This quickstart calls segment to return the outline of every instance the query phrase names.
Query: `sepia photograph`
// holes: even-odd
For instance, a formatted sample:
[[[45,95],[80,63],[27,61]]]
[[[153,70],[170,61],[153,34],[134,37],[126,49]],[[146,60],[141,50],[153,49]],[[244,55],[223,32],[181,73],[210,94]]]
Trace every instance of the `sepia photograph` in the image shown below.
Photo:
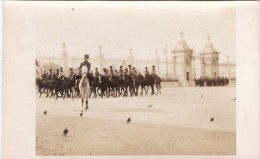
[[[223,2],[207,2],[131,1],[108,1],[47,2],[4,2],[3,13],[3,111],[3,158],[11,159],[16,158],[26,159],[31,158],[71,158],[120,157],[145,158],[151,157],[190,158],[246,158],[255,159],[259,157],[259,128],[258,99],[259,75],[256,71],[259,65],[259,21],[257,17],[258,9],[251,3]]]
[[[105,5],[88,3],[81,5],[61,5],[41,6],[37,7],[36,22],[37,31],[36,65],[36,155],[131,155],[236,155],[236,77],[235,6],[228,6],[219,8],[199,6],[192,7],[160,2],[161,3],[125,3],[121,2]]]

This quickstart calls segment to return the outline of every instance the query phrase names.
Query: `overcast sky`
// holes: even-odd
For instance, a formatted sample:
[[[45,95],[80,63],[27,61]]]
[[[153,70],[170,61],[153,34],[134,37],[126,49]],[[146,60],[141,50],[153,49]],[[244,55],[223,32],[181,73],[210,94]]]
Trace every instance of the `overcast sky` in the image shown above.
[[[57,2],[51,3],[45,2],[45,4],[37,5],[35,21],[37,34],[36,43],[36,51],[41,54],[47,52],[57,55],[62,52],[62,43],[67,43],[67,51],[70,56],[76,55],[81,56],[87,52],[92,57],[97,55],[99,46],[102,46],[105,57],[116,58],[126,58],[129,54],[129,48],[133,48],[133,54],[135,58],[148,59],[155,57],[155,50],[158,49],[160,58],[164,58],[162,51],[166,43],[169,50],[173,50],[180,38],[180,31],[184,31],[184,38],[192,49],[195,48],[195,53],[199,54],[202,50],[207,42],[207,35],[211,35],[211,40],[215,47],[220,53],[220,61],[225,61],[228,55],[231,61],[235,63],[235,37],[235,15],[236,11],[234,6],[230,5],[224,5],[224,2],[212,3],[204,3],[196,4],[191,2],[187,3],[165,2],[61,2]]]

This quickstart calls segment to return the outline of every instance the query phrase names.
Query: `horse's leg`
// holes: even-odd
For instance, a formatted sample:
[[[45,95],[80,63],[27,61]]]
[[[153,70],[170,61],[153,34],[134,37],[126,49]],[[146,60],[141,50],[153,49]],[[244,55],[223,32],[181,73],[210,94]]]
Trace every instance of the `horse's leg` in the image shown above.
[[[84,104],[84,100],[82,96],[81,98],[82,102],[82,112],[83,110]]]
[[[88,98],[86,98],[86,106],[85,110],[86,112],[89,107],[88,106]]]

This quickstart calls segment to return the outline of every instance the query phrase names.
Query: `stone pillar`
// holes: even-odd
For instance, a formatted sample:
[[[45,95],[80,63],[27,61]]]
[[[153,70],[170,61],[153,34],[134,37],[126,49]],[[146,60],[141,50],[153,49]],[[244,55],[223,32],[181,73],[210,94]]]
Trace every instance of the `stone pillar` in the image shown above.
[[[132,53],[132,48],[130,48],[129,51],[129,62],[133,67],[134,63],[134,57]]]
[[[173,54],[173,78],[176,79],[177,79],[176,74],[176,58]]]
[[[227,57],[227,69],[228,77],[229,81],[231,81],[230,70],[230,63],[228,55]]]
[[[156,65],[157,75],[160,76],[160,59],[158,55],[158,50],[156,50],[156,56],[155,61],[156,59]]]
[[[102,48],[103,47],[99,46],[99,70],[98,68],[99,72],[103,72],[102,71],[104,67],[104,56],[102,52]]]
[[[69,70],[68,65],[68,53],[66,51],[66,44],[64,43],[62,44],[63,50],[62,56],[63,66],[63,70],[65,75],[68,75]]]

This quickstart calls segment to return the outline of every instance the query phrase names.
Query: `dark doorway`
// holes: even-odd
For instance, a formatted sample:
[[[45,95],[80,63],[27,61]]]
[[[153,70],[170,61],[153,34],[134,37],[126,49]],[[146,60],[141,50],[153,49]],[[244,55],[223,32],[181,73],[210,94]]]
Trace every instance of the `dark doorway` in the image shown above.
[[[189,72],[186,72],[186,78],[188,82],[189,80]]]

